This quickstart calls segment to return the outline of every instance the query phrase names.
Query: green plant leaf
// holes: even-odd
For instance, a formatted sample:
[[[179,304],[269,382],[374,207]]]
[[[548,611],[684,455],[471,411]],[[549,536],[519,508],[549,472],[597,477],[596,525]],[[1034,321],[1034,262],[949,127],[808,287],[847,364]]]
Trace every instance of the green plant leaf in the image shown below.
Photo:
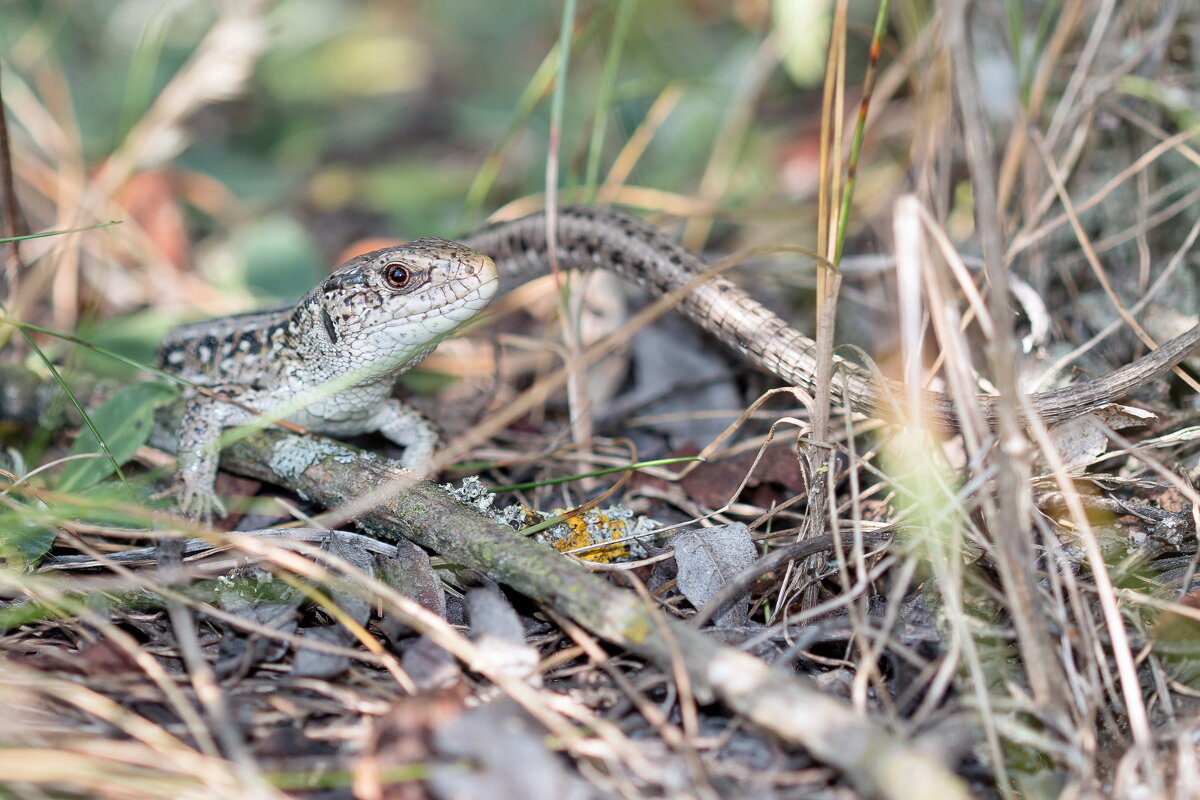
[[[107,401],[91,416],[96,428],[104,439],[118,464],[124,464],[148,438],[152,427],[154,410],[172,400],[176,394],[175,387],[162,383],[140,382],[121,390]],[[94,485],[113,473],[113,462],[103,458],[75,460],[67,464],[55,489],[62,492],[76,492]],[[89,430],[84,430],[76,439],[70,451],[71,455],[101,452],[99,444]]]
[[[57,501],[47,504],[39,500],[32,504],[14,503],[12,508],[0,511],[0,558],[11,563],[32,566],[40,562],[54,544],[59,528],[59,522],[70,520],[137,531],[146,529],[145,517],[128,508],[128,489],[117,481],[106,481],[75,493],[61,502]],[[139,501],[149,506],[162,504],[151,499],[151,489],[147,487],[136,487]],[[104,458],[78,463],[111,464]]]
[[[39,562],[53,544],[56,536],[56,531],[45,526],[39,521],[15,512],[4,512],[0,517],[0,557],[9,562],[31,565]]]

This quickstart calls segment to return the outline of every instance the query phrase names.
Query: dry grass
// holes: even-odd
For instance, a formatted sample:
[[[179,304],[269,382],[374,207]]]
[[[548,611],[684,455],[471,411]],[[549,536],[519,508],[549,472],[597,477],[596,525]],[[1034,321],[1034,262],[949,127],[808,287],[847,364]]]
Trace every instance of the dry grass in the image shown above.
[[[837,378],[832,349],[867,330],[846,312],[864,299],[889,308],[900,332],[895,346],[871,348],[885,370],[953,397],[964,429],[953,438],[921,429],[920,392],[909,397],[912,423],[902,429],[829,413],[829,393],[752,404],[706,453],[728,472],[646,470],[624,502],[693,523],[746,521],[762,551],[788,554],[739,577],[753,587],[753,623],[725,634],[742,649],[811,675],[822,689],[899,738],[935,754],[978,796],[1192,797],[1200,794],[1197,412],[1178,409],[1194,390],[1178,380],[1149,389],[1142,402],[1163,412],[1143,429],[1097,421],[1088,432],[1021,423],[1023,391],[1121,364],[1198,315],[1196,100],[1200,17],[1187,4],[1064,0],[1045,13],[1035,3],[894,3],[860,161],[846,166],[862,89],[845,84],[848,56],[865,45],[837,2],[812,184],[797,196],[782,171],[749,194],[738,171],[758,163],[744,150],[759,128],[785,42],[765,23],[692,192],[629,182],[687,90],[669,82],[633,128],[595,190],[599,200],[687,219],[682,235],[695,248],[707,247],[717,223],[744,222],[735,245],[803,241],[833,265],[857,249],[894,253],[893,273],[868,279],[820,266],[815,281],[826,390]],[[453,793],[453,771],[472,763],[479,783],[459,790],[521,796],[522,788],[500,783],[521,763],[541,789],[581,781],[625,797],[731,797],[764,786],[790,796],[826,795],[863,788],[694,697],[684,669],[662,670],[608,649],[574,621],[550,609],[519,608],[527,642],[472,639],[377,575],[378,563],[303,545],[204,533],[234,555],[249,584],[268,573],[304,599],[274,606],[246,601],[241,583],[220,603],[178,591],[173,597],[208,615],[190,634],[165,624],[152,572],[109,558],[139,535],[79,516],[52,518],[59,549],[89,555],[69,570],[2,573],[12,623],[0,646],[6,662],[0,697],[14,721],[2,736],[5,789],[14,796],[402,796],[393,781],[431,778],[438,794]],[[256,60],[267,47],[267,9],[244,2],[223,8],[190,60],[99,163],[88,162],[80,147],[66,79],[23,38],[4,60],[4,90],[22,223],[37,233],[121,218],[122,226],[29,241],[8,261],[5,309],[10,318],[70,331],[86,311],[108,316],[146,306],[219,312],[247,303],[188,271],[162,243],[186,235],[186,221],[145,211],[180,196],[226,219],[238,212],[228,188],[203,175],[160,171],[185,144],[193,117],[247,88]],[[491,461],[487,476],[508,483],[636,459],[637,446],[578,426],[540,424],[559,409],[547,404],[581,368],[606,355],[580,339],[554,351],[542,341],[500,336],[506,355],[490,407],[500,410],[474,425],[468,420],[438,458],[441,467],[469,458]],[[664,614],[687,617],[694,612],[675,586],[669,550],[640,563],[596,568]],[[325,677],[290,677],[286,645],[356,659],[347,670]],[[57,502],[51,487],[26,474],[43,464],[11,464],[10,510]],[[481,203],[515,149],[506,138],[486,162],[471,201]],[[587,499],[572,489],[541,487],[521,499],[533,508],[570,507]],[[330,622],[343,633],[317,643],[280,624],[278,616]],[[435,562],[450,585],[451,617],[476,577]],[[410,662],[414,630],[455,659]],[[1005,397],[994,429],[985,423],[976,394],[989,387]],[[227,575],[233,555],[194,565],[196,579]],[[606,351],[666,308],[639,317],[601,344]],[[523,295],[516,309],[552,317],[562,309]],[[901,776],[879,789],[896,797],[924,793]],[[527,95],[545,98],[553,66],[531,79]],[[569,760],[542,762],[544,733]],[[516,216],[542,199],[518,197],[501,213]],[[562,35],[586,38],[591,16]],[[741,3],[739,14],[764,14],[765,3]],[[574,420],[587,392],[572,384]],[[499,688],[523,713],[493,701]]]

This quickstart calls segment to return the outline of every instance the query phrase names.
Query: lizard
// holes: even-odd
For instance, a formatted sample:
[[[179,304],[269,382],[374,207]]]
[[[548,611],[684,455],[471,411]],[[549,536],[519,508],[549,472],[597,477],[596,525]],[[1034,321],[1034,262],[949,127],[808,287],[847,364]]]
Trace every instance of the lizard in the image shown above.
[[[190,394],[179,439],[184,510],[196,516],[220,506],[212,488],[217,462],[217,443],[223,428],[248,422],[256,412],[288,407],[287,419],[320,434],[350,435],[377,431],[406,448],[401,466],[414,467],[428,458],[437,440],[428,421],[390,396],[395,378],[423,359],[444,336],[480,312],[496,293],[501,280],[512,285],[546,272],[551,262],[544,212],[494,224],[453,243],[434,238],[369,253],[340,266],[295,306],[185,325],[166,336],[160,353],[163,368],[240,403],[240,407],[200,393]],[[691,283],[708,268],[702,259],[643,222],[623,212],[595,207],[575,207],[558,210],[556,259],[561,269],[606,267],[660,295]],[[756,365],[795,385],[812,389],[816,374],[817,344],[722,276],[715,276],[691,286],[678,310]],[[1168,371],[1200,345],[1200,324],[1128,365],[1102,377],[1029,396],[1029,407],[1046,422],[1066,420],[1122,397]],[[904,387],[838,356],[833,392],[856,410],[875,417],[894,417]],[[928,391],[925,400],[932,421],[949,429],[958,425],[953,403],[946,394]],[[994,399],[983,398],[985,413],[994,418]]]
[[[422,238],[404,245],[372,251],[343,263],[294,305],[182,325],[166,334],[157,356],[160,367],[187,382],[178,446],[181,511],[188,517],[208,521],[213,511],[225,512],[214,488],[222,430],[251,422],[260,413],[279,417],[311,431],[338,436],[377,432],[404,448],[400,466],[412,469],[427,460],[436,446],[437,432],[423,415],[392,397],[396,377],[424,359],[440,341],[480,312],[497,291],[497,268],[491,259],[460,244],[436,238]]]

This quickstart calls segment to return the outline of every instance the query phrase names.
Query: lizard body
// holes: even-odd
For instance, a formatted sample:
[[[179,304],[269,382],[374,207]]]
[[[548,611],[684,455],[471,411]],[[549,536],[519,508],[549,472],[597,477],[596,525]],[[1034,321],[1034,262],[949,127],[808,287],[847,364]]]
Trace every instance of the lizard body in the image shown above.
[[[376,431],[407,448],[402,463],[409,468],[427,459],[437,442],[427,420],[390,397],[394,378],[423,359],[446,334],[478,313],[497,291],[498,275],[511,285],[544,273],[551,263],[544,214],[540,213],[490,226],[464,239],[462,245],[428,238],[361,256],[337,269],[295,306],[181,326],[166,337],[160,357],[164,368],[229,398],[251,410],[193,392],[179,437],[186,511],[202,515],[217,502],[212,490],[220,430],[250,421],[254,411],[269,412],[287,406],[286,419],[317,432],[343,436]],[[557,261],[562,268],[607,267],[659,294],[689,284],[707,269],[702,259],[631,216],[605,208],[565,208],[558,212]],[[715,276],[694,286],[681,300],[680,311],[755,364],[793,384],[811,388],[816,374],[816,344],[726,279]],[[1162,375],[1200,345],[1199,325],[1122,369],[1093,380],[1029,396],[1029,407],[1046,421],[1066,420],[1119,398]],[[858,410],[876,417],[894,417],[904,388],[838,357],[833,392]],[[953,404],[946,394],[925,392],[925,407],[933,422],[952,429],[958,423]],[[399,266],[407,276],[399,287],[389,282],[389,272]],[[982,398],[986,414],[992,415],[992,399]]]
[[[561,269],[600,267],[611,269],[658,295],[683,286],[708,269],[704,260],[639,220],[621,212],[597,207],[562,208],[558,213],[557,260]],[[717,276],[695,286],[683,297],[678,310],[752,363],[794,385],[812,389],[817,371],[817,344],[725,278]],[[1067,420],[1122,397],[1170,370],[1200,345],[1200,329],[1198,325],[1130,364],[1099,378],[1028,396],[1030,408],[1042,419],[1049,422]],[[461,240],[465,244],[492,257],[506,282],[523,282],[550,269],[544,213],[536,213],[516,220],[495,224]],[[900,419],[896,401],[906,396],[904,387],[836,355],[832,392],[856,410],[877,418]],[[956,429],[958,421],[952,399],[944,393],[926,391],[922,402],[930,422],[943,428]],[[994,398],[980,397],[988,419],[994,418]]]
[[[425,358],[441,339],[478,314],[497,290],[497,272],[492,260],[459,244],[439,239],[421,239],[406,245],[379,250],[357,257],[335,270],[295,305],[184,325],[168,333],[158,358],[162,368],[212,392],[189,391],[180,433],[179,452],[183,485],[182,507],[190,516],[205,517],[220,504],[213,492],[221,430],[250,422],[258,412],[281,415],[290,422],[319,433],[346,436],[377,431],[406,448],[401,463],[408,468],[426,461],[436,445],[436,435],[426,418],[391,397],[395,378]]]

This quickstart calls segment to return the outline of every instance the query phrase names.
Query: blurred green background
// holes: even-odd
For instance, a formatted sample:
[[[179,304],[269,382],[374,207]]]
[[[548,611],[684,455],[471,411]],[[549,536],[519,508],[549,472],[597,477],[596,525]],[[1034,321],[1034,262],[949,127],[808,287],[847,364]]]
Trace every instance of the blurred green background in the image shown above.
[[[243,0],[11,0],[0,15],[0,49],[22,210],[32,231],[68,228],[116,219],[123,224],[81,237],[78,248],[56,241],[57,259],[39,259],[52,291],[28,302],[28,318],[147,361],[169,325],[295,299],[346,254],[346,248],[371,237],[458,236],[479,225],[495,210],[521,197],[531,211],[544,191],[564,1],[534,0],[516,3],[289,0],[268,3]],[[616,163],[621,173],[600,202],[630,206],[655,218],[709,217],[684,242],[695,248],[716,244],[723,253],[753,243],[815,245],[818,129],[831,0],[584,0],[574,16],[558,157],[560,202],[588,201]],[[876,3],[853,1],[847,86],[861,82]],[[882,207],[902,176],[885,147],[883,170],[870,158],[859,173],[872,204]],[[111,373],[125,368],[85,354],[88,367]],[[846,107],[852,119],[858,98],[851,87]],[[204,66],[188,79],[189,64]]]
[[[303,290],[310,275],[298,275],[291,289],[269,262],[272,252],[313,271],[354,237],[370,234],[453,236],[480,222],[497,204],[544,188],[549,112],[548,92],[534,78],[557,43],[564,4],[540,0],[515,3],[285,0],[261,6],[267,41],[244,92],[226,102],[204,105],[185,124],[191,142],[167,166],[213,178],[237,200],[234,219],[217,220],[183,200],[191,239],[230,235],[236,255],[250,266],[252,286],[263,294],[285,296]],[[613,93],[600,121],[606,132],[600,175],[667,86],[679,88],[678,100],[628,179],[634,184],[686,195],[696,191],[722,127],[736,106],[749,65],[767,35],[788,40],[787,70],[771,70],[756,121],[736,144],[736,171],[718,202],[730,208],[765,204],[790,189],[780,172],[818,103],[811,91],[821,80],[827,27],[821,24],[827,3],[762,2],[633,2],[627,39],[617,59]],[[52,82],[67,90],[82,163],[92,169],[119,145],[216,22],[221,5],[210,0],[136,1],[21,0],[5,4],[0,31],[8,82],[22,82],[44,99],[51,114],[61,114],[48,90]],[[577,14],[560,155],[564,186],[581,183],[606,58],[622,3],[583,3]],[[502,164],[494,184],[470,191],[492,149],[503,148]],[[526,92],[538,100],[529,114],[517,110]]]

